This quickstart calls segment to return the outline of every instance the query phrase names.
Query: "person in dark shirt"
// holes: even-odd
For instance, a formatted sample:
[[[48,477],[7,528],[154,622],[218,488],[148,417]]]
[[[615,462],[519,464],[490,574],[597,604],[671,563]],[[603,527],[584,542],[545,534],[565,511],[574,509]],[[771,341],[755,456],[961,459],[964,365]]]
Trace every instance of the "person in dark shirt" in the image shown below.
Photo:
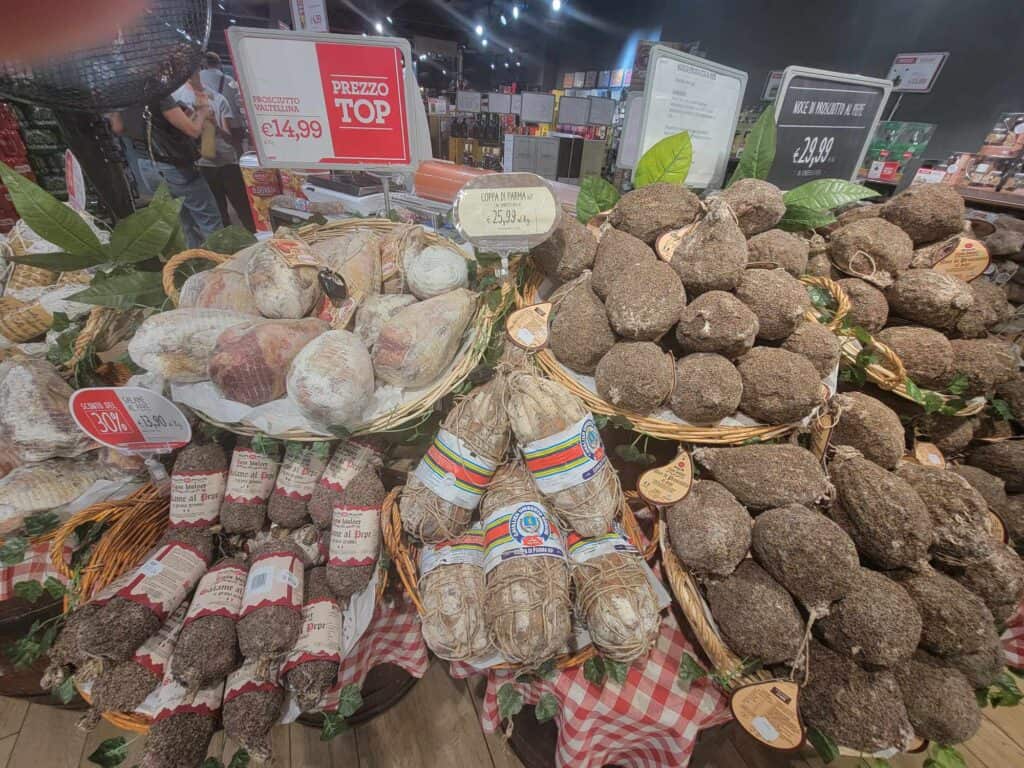
[[[158,101],[108,115],[114,133],[121,136],[135,154],[143,158],[149,158],[168,187],[172,196],[183,201],[180,218],[188,247],[197,247],[211,234],[224,226],[215,198],[206,180],[196,167],[198,155],[197,140],[201,135],[204,123],[212,118],[211,109],[205,98],[198,99],[189,114],[171,95]]]

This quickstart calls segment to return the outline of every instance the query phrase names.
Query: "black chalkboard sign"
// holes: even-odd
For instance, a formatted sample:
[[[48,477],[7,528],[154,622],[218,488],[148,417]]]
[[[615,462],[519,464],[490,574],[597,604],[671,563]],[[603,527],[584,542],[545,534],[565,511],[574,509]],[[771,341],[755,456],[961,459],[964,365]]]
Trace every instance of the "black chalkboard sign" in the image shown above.
[[[777,134],[775,159],[768,180],[786,191],[814,179],[826,178],[853,179],[889,94],[892,84],[885,80],[791,67],[786,70],[779,96],[781,106],[776,111]]]

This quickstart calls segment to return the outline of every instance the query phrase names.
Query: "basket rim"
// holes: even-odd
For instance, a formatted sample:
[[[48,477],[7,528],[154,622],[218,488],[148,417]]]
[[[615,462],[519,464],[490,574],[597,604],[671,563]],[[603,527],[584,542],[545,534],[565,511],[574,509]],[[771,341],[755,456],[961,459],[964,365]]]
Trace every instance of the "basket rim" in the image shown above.
[[[728,427],[721,426],[703,427],[681,424],[636,413],[616,407],[582,385],[566,372],[550,349],[545,347],[534,354],[535,361],[546,377],[564,386],[583,401],[592,412],[607,416],[620,416],[629,420],[635,431],[657,439],[672,440],[681,442],[720,445],[736,445],[752,440],[764,441],[783,436],[799,428],[799,424]],[[828,278],[808,277],[800,280],[806,284],[820,287],[830,292],[837,301],[837,309],[833,319],[824,325],[835,334],[849,310],[850,302],[840,285]],[[535,265],[531,267],[521,292],[516,294],[516,306],[520,309],[537,303],[539,288],[545,277]],[[809,309],[805,314],[807,321],[821,322],[814,311]]]

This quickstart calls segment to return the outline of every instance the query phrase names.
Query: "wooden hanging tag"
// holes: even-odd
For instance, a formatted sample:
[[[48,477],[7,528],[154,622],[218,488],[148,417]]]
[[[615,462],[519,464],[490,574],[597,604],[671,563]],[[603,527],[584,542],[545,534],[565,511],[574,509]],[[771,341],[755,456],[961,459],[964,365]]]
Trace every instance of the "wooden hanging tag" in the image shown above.
[[[680,245],[682,241],[692,230],[696,226],[695,222],[684,227],[666,232],[657,238],[655,246],[655,250],[659,258],[666,262],[670,263],[678,246]]]
[[[982,275],[988,267],[990,262],[989,252],[982,242],[971,238],[961,237],[949,254],[945,256],[933,266],[933,270],[943,272],[968,282]]]
[[[544,302],[512,312],[506,319],[506,331],[511,341],[518,346],[527,350],[539,350],[547,344],[549,334],[548,327],[548,321],[553,306],[551,302]]]
[[[804,744],[805,730],[800,718],[798,708],[799,686],[791,681],[778,679],[742,686],[734,691],[730,700],[730,708],[739,725],[759,742],[777,750],[796,750]]]
[[[1004,544],[1009,544],[1008,531],[1001,517],[990,508],[988,512],[987,526],[989,534],[995,539]]]
[[[681,451],[669,464],[646,471],[640,477],[637,484],[637,490],[643,499],[653,505],[662,506],[672,505],[685,498],[691,488],[693,480],[692,464],[688,453]]]
[[[944,456],[934,443],[924,441],[914,440],[914,455],[919,464],[923,466],[935,468],[945,468],[946,464]]]

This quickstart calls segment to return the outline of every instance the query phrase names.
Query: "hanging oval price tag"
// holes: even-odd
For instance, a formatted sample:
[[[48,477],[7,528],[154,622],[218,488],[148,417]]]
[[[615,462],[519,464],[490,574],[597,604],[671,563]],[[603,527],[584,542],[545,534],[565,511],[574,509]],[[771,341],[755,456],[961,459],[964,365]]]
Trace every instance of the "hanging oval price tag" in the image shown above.
[[[986,247],[981,241],[970,238],[960,237],[951,251],[933,266],[933,270],[942,272],[965,281],[970,282],[983,274],[990,264],[990,256]]]
[[[463,186],[457,196],[454,207],[454,224],[464,238],[480,249],[508,254],[514,251],[525,251],[546,241],[554,232],[560,221],[562,213],[553,189],[542,177],[530,173],[486,174],[473,179]]]
[[[693,480],[693,473],[692,464],[688,453],[681,451],[670,464],[646,471],[640,477],[637,484],[637,489],[642,498],[651,504],[662,506],[674,504],[683,499],[690,491]]]
[[[805,735],[798,708],[799,687],[795,682],[777,679],[740,687],[734,691],[730,700],[730,708],[741,727],[757,740],[770,747],[781,750],[795,750],[802,746]]]
[[[526,307],[511,313],[506,320],[506,331],[511,341],[518,346],[527,350],[535,350],[543,348],[547,344],[549,334],[548,321],[552,307],[551,301]]]

